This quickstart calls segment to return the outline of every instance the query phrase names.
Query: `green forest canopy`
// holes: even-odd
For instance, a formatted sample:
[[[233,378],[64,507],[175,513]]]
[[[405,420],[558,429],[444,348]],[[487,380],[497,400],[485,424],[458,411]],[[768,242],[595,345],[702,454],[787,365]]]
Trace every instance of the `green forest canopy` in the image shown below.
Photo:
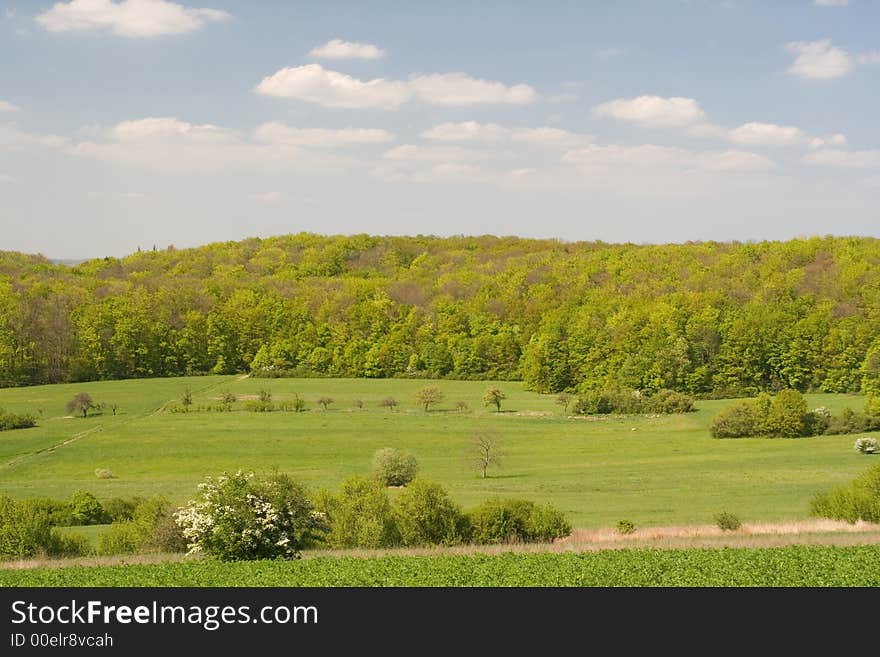
[[[126,257],[95,259],[70,267],[36,256],[0,251],[0,386],[103,379],[243,372],[370,377],[401,376],[472,379],[522,379],[538,391],[585,390],[616,384],[647,391],[669,388],[699,395],[732,396],[786,388],[832,392],[877,391],[880,357],[880,239],[851,237],[808,238],[783,242],[640,245],[492,237],[433,237],[323,236],[303,234],[211,244],[194,249],[139,252]]]

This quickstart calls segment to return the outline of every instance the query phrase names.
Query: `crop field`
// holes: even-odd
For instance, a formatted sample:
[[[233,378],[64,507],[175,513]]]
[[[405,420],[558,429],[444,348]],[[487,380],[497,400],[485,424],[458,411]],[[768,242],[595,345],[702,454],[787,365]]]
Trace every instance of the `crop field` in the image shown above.
[[[850,480],[867,466],[870,459],[854,452],[852,435],[793,439],[712,439],[708,430],[709,420],[727,401],[698,401],[698,411],[683,415],[582,418],[567,416],[554,396],[527,392],[519,382],[486,382],[342,379],[261,379],[217,376],[114,381],[0,390],[0,406],[14,412],[41,413],[37,428],[0,432],[0,493],[21,497],[67,497],[78,488],[90,491],[99,498],[163,495],[180,504],[191,498],[203,477],[241,468],[264,473],[276,468],[312,487],[335,488],[346,476],[368,472],[374,451],[387,446],[409,450],[417,456],[422,476],[441,483],[463,507],[475,506],[490,496],[515,496],[557,505],[577,528],[608,526],[625,517],[639,526],[708,523],[721,509],[735,513],[747,522],[806,518],[810,497],[830,486]],[[492,429],[503,442],[504,462],[483,480],[470,461],[469,445],[474,432]],[[275,403],[298,396],[307,402],[307,412],[249,412],[243,406],[262,389],[271,391]],[[101,415],[66,418],[65,403],[80,390],[109,405]],[[840,395],[808,395],[810,407],[824,405],[836,413],[845,407],[862,408],[863,397]],[[414,403],[413,393],[426,385],[437,385],[446,397],[426,413]],[[499,414],[481,404],[483,391],[494,384],[507,394]],[[219,404],[220,394],[228,391],[238,396],[232,412],[198,411],[199,407]],[[193,394],[192,412],[169,412],[187,387]],[[378,404],[389,395],[400,402],[392,412]],[[115,478],[97,479],[97,468],[109,469]],[[322,395],[334,399],[325,411],[316,402]],[[467,410],[456,410],[459,400],[467,403]]]
[[[209,561],[119,566],[0,570],[0,586],[291,586],[295,587],[452,586],[614,586],[633,587],[656,586],[824,586],[880,586],[880,546],[834,547],[798,547],[761,549],[611,550],[588,553],[545,553],[454,556],[389,556],[377,558],[318,558],[287,562],[267,561],[224,563]]]

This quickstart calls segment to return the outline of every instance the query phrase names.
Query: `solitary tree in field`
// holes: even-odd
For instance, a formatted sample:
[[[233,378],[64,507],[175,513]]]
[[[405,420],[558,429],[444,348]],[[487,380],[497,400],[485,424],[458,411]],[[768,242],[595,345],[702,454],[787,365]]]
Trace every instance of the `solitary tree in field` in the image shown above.
[[[415,393],[415,399],[417,403],[423,407],[425,412],[427,412],[432,404],[439,403],[444,399],[444,395],[440,389],[435,386],[428,386],[421,389]]]
[[[485,393],[483,397],[483,401],[485,405],[496,405],[496,412],[500,412],[501,408],[501,404],[504,399],[506,399],[506,395],[499,389],[495,387],[490,387]]]
[[[501,441],[497,434],[491,430],[486,430],[474,434],[472,446],[473,461],[481,473],[482,478],[486,478],[488,468],[493,465],[499,467],[501,466],[502,453],[501,448]]]
[[[468,406],[466,402],[462,400],[461,400],[457,402],[456,403],[456,407],[459,412],[463,412],[467,410]]]
[[[89,393],[81,392],[75,395],[66,405],[66,409],[67,413],[81,413],[83,418],[87,417],[89,411],[98,407],[93,400]]]
[[[335,401],[332,398],[325,396],[321,396],[316,402],[321,405],[325,411],[329,408],[327,407]]]
[[[189,408],[193,402],[192,392],[187,388],[182,394],[181,398],[181,402],[186,412]]]
[[[556,398],[556,403],[563,407],[563,413],[566,414],[571,400],[571,395],[567,393],[559,393]]]
[[[380,402],[380,406],[388,409],[393,411],[396,406],[400,403],[392,397],[387,397]]]

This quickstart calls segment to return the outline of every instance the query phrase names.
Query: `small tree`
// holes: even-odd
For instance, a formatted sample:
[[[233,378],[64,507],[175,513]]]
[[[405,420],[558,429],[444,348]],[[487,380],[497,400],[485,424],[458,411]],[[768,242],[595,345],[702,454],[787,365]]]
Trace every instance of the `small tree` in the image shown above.
[[[394,508],[395,516],[402,543],[406,546],[435,545],[443,544],[450,545],[463,542],[468,536],[467,518],[441,485],[417,478],[396,497]]]
[[[496,412],[500,412],[501,408],[501,404],[504,399],[506,399],[506,395],[499,389],[495,387],[490,387],[485,393],[483,397],[483,401],[485,405],[496,405]]]
[[[398,401],[392,397],[388,397],[379,402],[381,407],[387,408],[392,411],[393,411],[395,407],[399,405]]]
[[[181,403],[183,406],[185,412],[188,412],[189,407],[193,404],[193,399],[191,391],[187,388],[181,395]]]
[[[334,402],[332,398],[325,396],[321,396],[317,401],[318,404],[322,406],[325,411],[328,410],[328,406]]]
[[[424,408],[424,412],[428,412],[429,408],[432,404],[439,403],[444,399],[444,395],[440,389],[435,386],[428,386],[421,389],[415,393],[415,401]]]
[[[460,413],[465,411],[469,408],[466,402],[462,400],[456,402],[456,407],[457,409]]]
[[[356,408],[361,409],[363,408],[364,404],[363,400],[359,399],[353,400],[353,404]]]
[[[235,394],[229,391],[226,391],[222,393],[221,399],[223,404],[227,406],[230,406],[238,400]]]
[[[89,393],[81,392],[75,395],[66,405],[66,409],[67,413],[81,413],[83,418],[87,417],[89,411],[98,407],[93,400]]]
[[[272,392],[266,389],[261,389],[258,394],[259,396],[259,401],[265,403],[269,403],[272,399]]]
[[[118,415],[117,414],[118,408],[118,404],[114,403],[112,403],[111,405],[110,403],[110,408],[114,416]]]
[[[499,467],[501,466],[502,456],[500,439],[494,431],[490,430],[486,430],[475,434],[472,441],[472,447],[474,463],[478,468],[481,473],[482,478],[487,478],[487,471],[489,467],[493,465]]]
[[[404,486],[414,479],[418,469],[418,464],[415,456],[408,452],[403,452],[393,448],[382,448],[375,453],[373,459],[373,474],[386,486]]]
[[[559,393],[556,398],[556,404],[557,404],[563,407],[563,413],[567,415],[568,408],[572,398],[570,394],[566,393]]]

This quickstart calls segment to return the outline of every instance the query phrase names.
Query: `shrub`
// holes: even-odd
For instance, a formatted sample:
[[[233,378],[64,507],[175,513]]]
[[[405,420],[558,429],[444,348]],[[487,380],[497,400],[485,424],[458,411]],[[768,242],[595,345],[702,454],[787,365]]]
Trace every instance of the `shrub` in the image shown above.
[[[392,397],[388,397],[380,401],[379,406],[383,407],[393,411],[395,407],[399,405],[398,401]]]
[[[237,401],[237,396],[233,393],[228,391],[224,391],[221,396],[222,403],[227,406],[231,406],[233,404]]]
[[[189,553],[203,553],[226,561],[237,560],[281,558],[299,558],[301,547],[312,539],[321,526],[303,487],[285,475],[276,473],[262,479],[239,471],[233,474],[224,474],[215,479],[210,477],[200,486],[200,496],[174,515],[188,542]]]
[[[325,515],[325,522],[330,526],[325,540],[330,546],[339,548],[360,547],[371,548],[390,547],[401,543],[390,501],[384,487],[375,479],[355,475],[343,481],[338,494],[334,496],[324,493],[317,495],[315,505],[317,510]]]
[[[471,541],[480,544],[515,543],[549,541],[569,535],[572,529],[560,512],[550,505],[539,506],[527,500],[507,498],[508,499],[493,498],[488,500],[468,514],[471,527]]]
[[[711,435],[715,438],[738,438],[758,435],[759,429],[759,419],[753,403],[748,401],[740,401],[723,409],[713,417],[710,426]]]
[[[333,402],[334,404],[334,399],[330,397],[326,396],[318,397],[317,403],[322,406],[323,410],[328,410],[328,408]]]
[[[689,395],[668,389],[661,389],[645,401],[645,410],[655,413],[669,414],[684,413],[695,411],[693,399]]]
[[[0,431],[28,428],[36,426],[37,421],[35,416],[27,414],[17,414],[6,412],[0,409]]]
[[[724,531],[735,531],[741,527],[741,522],[737,515],[724,511],[717,514],[714,519],[717,526]]]
[[[252,412],[271,412],[275,411],[275,405],[272,401],[256,400],[249,400],[245,402],[245,410]]]
[[[109,518],[100,502],[89,492],[80,490],[73,493],[69,504],[70,508],[71,525],[89,525],[104,524],[109,521]]]
[[[773,399],[765,421],[765,431],[768,435],[789,438],[801,437],[809,434],[807,406],[806,401],[801,393],[792,389],[786,389],[779,392]]]
[[[0,496],[0,558],[24,558],[41,554],[53,556],[71,556],[81,553],[84,544],[81,540],[63,536],[52,528],[50,515],[44,504],[34,500],[17,500],[4,496]]]
[[[619,520],[616,525],[616,531],[620,534],[624,535],[628,535],[634,533],[636,529],[636,527],[634,523],[628,520]]]
[[[95,471],[95,476],[99,479],[111,479],[116,478],[112,471],[108,469],[104,468],[97,468]]]
[[[259,402],[269,403],[272,399],[272,392],[266,389],[261,389],[258,394]]]
[[[414,479],[418,470],[418,464],[415,456],[408,452],[403,452],[393,448],[382,448],[375,453],[373,459],[373,474],[386,486],[404,486]]]
[[[826,493],[819,494],[810,502],[810,513],[815,516],[841,520],[853,523],[859,520],[870,522],[880,522],[880,462],[868,469],[848,485],[835,487]]]
[[[111,522],[121,522],[131,520],[135,509],[140,502],[144,501],[140,498],[135,498],[127,499],[116,497],[108,500],[103,503],[104,510]]]
[[[864,408],[864,414],[868,416],[880,416],[880,395],[872,394],[867,397]]]
[[[880,446],[876,439],[868,437],[857,438],[854,444],[854,448],[859,452],[865,454],[873,454],[880,451]]]
[[[407,546],[432,545],[450,545],[460,543],[466,540],[468,535],[467,519],[442,486],[422,479],[415,479],[398,494],[394,507],[394,513],[402,543]]]

